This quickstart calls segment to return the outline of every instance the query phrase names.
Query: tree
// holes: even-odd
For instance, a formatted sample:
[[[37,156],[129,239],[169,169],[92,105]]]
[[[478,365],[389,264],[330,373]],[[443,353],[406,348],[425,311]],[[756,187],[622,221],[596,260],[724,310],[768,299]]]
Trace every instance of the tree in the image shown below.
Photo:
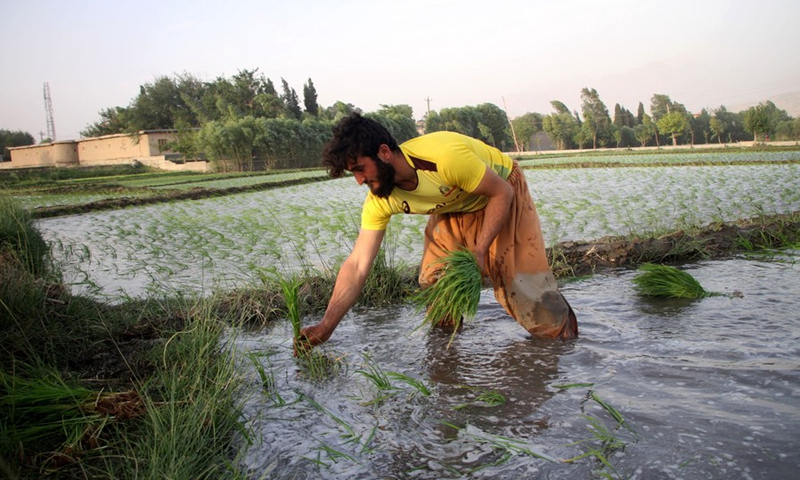
[[[692,115],[688,116],[689,124],[689,131],[691,135],[691,145],[698,143],[698,139],[702,138],[704,143],[708,143],[711,132],[710,125],[710,121],[711,117],[706,109],[702,109],[700,113],[696,115]]]
[[[10,161],[10,156],[9,147],[15,147],[31,145],[35,143],[34,137],[30,133],[22,131],[11,131],[3,129],[0,129],[0,153],[2,157],[2,161]]]
[[[744,128],[749,132],[753,134],[755,143],[762,143],[769,140],[769,136],[774,133],[776,125],[774,110],[775,106],[770,101],[765,104],[763,103],[748,109],[743,113],[743,120]]]
[[[419,134],[416,127],[416,123],[413,117],[413,110],[411,106],[403,104],[401,105],[381,105],[381,108],[374,114],[370,114],[371,117],[386,127],[397,141],[401,143],[409,139],[417,137]]]
[[[309,78],[303,89],[304,103],[305,111],[312,115],[316,117],[319,111],[319,106],[317,102],[317,93],[311,78]]]
[[[229,118],[225,120],[217,120],[205,123],[198,133],[197,138],[199,149],[206,153],[214,164],[217,170],[224,171],[247,171],[252,170],[255,144],[257,134],[255,119],[250,116],[238,118]]]
[[[650,109],[653,121],[657,126],[660,119],[664,116],[672,112],[679,112],[685,114],[687,113],[685,108],[682,104],[672,101],[668,95],[658,94],[654,94],[651,98],[651,104]],[[661,128],[657,128],[655,138],[657,147],[660,143],[658,133],[661,133]],[[676,139],[673,135],[673,144]]]
[[[714,136],[716,136],[718,140],[718,143],[723,144],[723,138],[726,128],[724,121],[722,120],[715,114],[709,121],[709,126]]]
[[[602,144],[610,132],[611,120],[608,111],[604,103],[600,99],[596,89],[583,88],[581,94],[583,119],[585,126],[586,132],[591,135],[593,148],[597,149],[599,139]]]
[[[509,151],[515,146],[510,131],[510,124],[506,112],[495,104],[489,103],[484,103],[475,107],[478,120],[478,129],[480,133],[479,139],[503,151]]]
[[[720,106],[718,109],[714,110],[714,116],[725,125],[726,138],[721,141],[726,142],[732,142],[748,140],[751,138],[744,128],[741,114],[727,111],[726,107]]]
[[[550,102],[555,111],[555,113],[542,117],[542,129],[550,138],[555,143],[557,148],[561,150],[571,148],[573,144],[573,138],[580,127],[577,119],[572,115],[567,107],[560,101],[555,100]]]
[[[656,130],[655,125],[652,120],[648,115],[644,114],[641,123],[634,127],[634,134],[636,138],[640,143],[642,147],[646,146],[648,140],[656,135]]]
[[[126,108],[117,106],[108,108],[100,111],[99,113],[101,120],[89,125],[79,133],[83,137],[96,137],[106,135],[122,133],[128,130],[126,116],[127,112]]]
[[[642,102],[639,102],[637,109],[636,124],[638,125],[642,123],[645,116],[644,106],[643,106]]]
[[[300,119],[302,115],[302,111],[299,102],[299,98],[296,92],[293,88],[290,88],[286,80],[281,77],[283,93],[280,97],[290,117],[297,119]]]
[[[527,113],[510,121],[511,122],[518,138],[521,142],[521,146],[523,150],[527,151],[531,150],[534,135],[542,131],[542,115],[538,113]]]
[[[672,136],[673,146],[677,145],[677,138],[682,134],[689,129],[689,122],[686,115],[684,113],[677,111],[673,111],[661,117],[656,123],[658,130],[661,134]]]
[[[334,102],[334,104],[320,112],[320,117],[324,117],[325,119],[337,122],[348,115],[353,112],[360,112],[362,110],[349,103],[345,103],[341,101]]]

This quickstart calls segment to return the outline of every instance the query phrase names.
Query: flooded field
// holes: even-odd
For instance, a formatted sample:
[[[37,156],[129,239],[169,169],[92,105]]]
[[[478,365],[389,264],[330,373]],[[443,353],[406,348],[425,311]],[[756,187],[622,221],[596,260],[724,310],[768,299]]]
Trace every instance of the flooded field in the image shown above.
[[[738,479],[793,478],[800,467],[800,269],[797,250],[771,256],[745,257],[683,265],[706,289],[723,295],[691,301],[646,300],[633,292],[633,270],[613,270],[563,285],[562,290],[578,314],[581,337],[566,343],[531,339],[498,305],[488,290],[483,292],[479,313],[446,348],[451,336],[444,331],[419,329],[423,316],[408,305],[351,311],[322,351],[338,360],[339,371],[323,381],[304,377],[292,354],[290,323],[282,321],[260,331],[232,331],[228,343],[236,352],[247,381],[242,403],[252,445],[241,440],[242,466],[252,478],[418,478],[665,479],[734,478]],[[167,203],[37,221],[75,290],[111,300],[172,292],[207,293],[216,288],[257,284],[260,276],[334,268],[348,252],[358,230],[358,214],[366,190],[348,179],[193,201]],[[800,210],[800,165],[783,165],[550,170],[525,171],[542,219],[546,244],[639,233],[662,233],[689,226]],[[393,219],[385,246],[392,263],[417,263],[426,216],[404,216]]]
[[[291,328],[281,323],[268,330],[238,335],[234,342],[241,353],[254,356],[273,381],[266,391],[252,361],[241,358],[250,386],[244,405],[255,443],[249,450],[244,465],[253,478],[338,478],[671,479],[741,479],[794,478],[800,465],[800,273],[798,251],[767,259],[738,258],[683,266],[708,289],[725,295],[690,301],[642,299],[632,290],[633,271],[616,271],[568,284],[562,290],[577,312],[582,336],[568,343],[530,339],[485,290],[477,317],[466,326],[447,350],[447,332],[416,330],[423,318],[408,307],[353,311],[345,319],[324,351],[342,359],[341,372],[318,382],[304,378],[291,353]],[[379,388],[360,371],[387,373],[393,389]],[[430,395],[390,375],[392,371],[424,383]],[[502,401],[491,400],[488,392],[500,393]]]
[[[180,291],[207,292],[216,287],[252,283],[266,271],[302,272],[333,267],[349,252],[358,230],[360,208],[366,190],[349,177],[339,180],[201,200],[176,202],[40,220],[36,224],[54,244],[56,257],[65,262],[67,278],[77,291],[110,298]],[[766,213],[785,213],[800,210],[800,164],[746,166],[529,170],[525,172],[541,217],[547,245],[569,240],[593,240],[609,235],[671,231],[688,226],[700,226],[715,221],[731,221]],[[400,216],[392,220],[385,245],[392,260],[415,265],[420,254],[425,216]]]

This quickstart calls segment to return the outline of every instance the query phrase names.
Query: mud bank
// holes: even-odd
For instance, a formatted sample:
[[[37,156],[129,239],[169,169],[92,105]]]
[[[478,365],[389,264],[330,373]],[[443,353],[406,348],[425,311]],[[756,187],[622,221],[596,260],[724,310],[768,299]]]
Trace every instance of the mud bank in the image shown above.
[[[600,269],[633,266],[645,262],[674,263],[699,259],[719,258],[741,252],[783,247],[800,242],[800,211],[789,214],[766,216],[726,223],[715,223],[691,231],[679,230],[657,237],[608,237],[589,242],[563,242],[548,251],[556,277],[588,275]]]

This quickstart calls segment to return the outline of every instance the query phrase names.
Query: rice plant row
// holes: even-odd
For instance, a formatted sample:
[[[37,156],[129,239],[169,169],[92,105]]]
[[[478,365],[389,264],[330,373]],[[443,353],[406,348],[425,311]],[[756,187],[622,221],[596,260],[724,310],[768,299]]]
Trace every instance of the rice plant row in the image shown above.
[[[269,270],[301,273],[335,268],[350,251],[359,228],[360,209],[366,191],[350,179],[345,179],[200,200],[176,202],[42,220],[37,223],[45,236],[56,244],[56,257],[62,260],[73,281],[109,294],[120,290],[129,295],[172,289],[207,292],[214,286],[250,283],[258,272]],[[547,245],[569,240],[590,240],[612,235],[650,234],[719,221],[729,221],[765,214],[800,211],[800,165],[784,165],[602,169],[529,170],[525,173],[542,222]],[[391,261],[413,264],[419,259],[426,216],[402,215],[391,220],[384,247]]]

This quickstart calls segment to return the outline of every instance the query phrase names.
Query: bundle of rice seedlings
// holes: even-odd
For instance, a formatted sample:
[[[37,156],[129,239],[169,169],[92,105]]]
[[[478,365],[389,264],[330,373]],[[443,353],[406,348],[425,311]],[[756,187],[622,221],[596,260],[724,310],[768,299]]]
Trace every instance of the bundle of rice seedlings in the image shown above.
[[[299,289],[302,281],[296,277],[286,278],[279,276],[278,281],[285,303],[286,308],[285,312],[292,326],[293,332],[293,338],[295,341],[299,340],[300,332],[302,326],[302,322],[300,312]]]
[[[639,267],[639,274],[633,280],[636,289],[640,295],[670,298],[683,298],[696,299],[714,295],[703,288],[697,280],[688,273],[667,265],[645,263]]]
[[[21,446],[33,451],[37,446],[61,444],[61,448],[78,450],[82,441],[91,448],[95,446],[110,416],[120,419],[136,417],[144,413],[146,407],[136,391],[116,392],[102,392],[68,384],[58,372],[46,370],[38,378],[27,378],[0,371],[0,424],[3,434],[0,438],[0,453],[6,458]]]
[[[415,295],[412,300],[417,306],[419,312],[427,308],[427,313],[423,324],[427,324],[431,326],[445,325],[454,327],[454,334],[461,325],[462,320],[474,317],[477,312],[482,284],[482,276],[477,264],[475,256],[468,250],[463,249],[450,252],[436,262],[441,265],[441,275],[437,282]]]

